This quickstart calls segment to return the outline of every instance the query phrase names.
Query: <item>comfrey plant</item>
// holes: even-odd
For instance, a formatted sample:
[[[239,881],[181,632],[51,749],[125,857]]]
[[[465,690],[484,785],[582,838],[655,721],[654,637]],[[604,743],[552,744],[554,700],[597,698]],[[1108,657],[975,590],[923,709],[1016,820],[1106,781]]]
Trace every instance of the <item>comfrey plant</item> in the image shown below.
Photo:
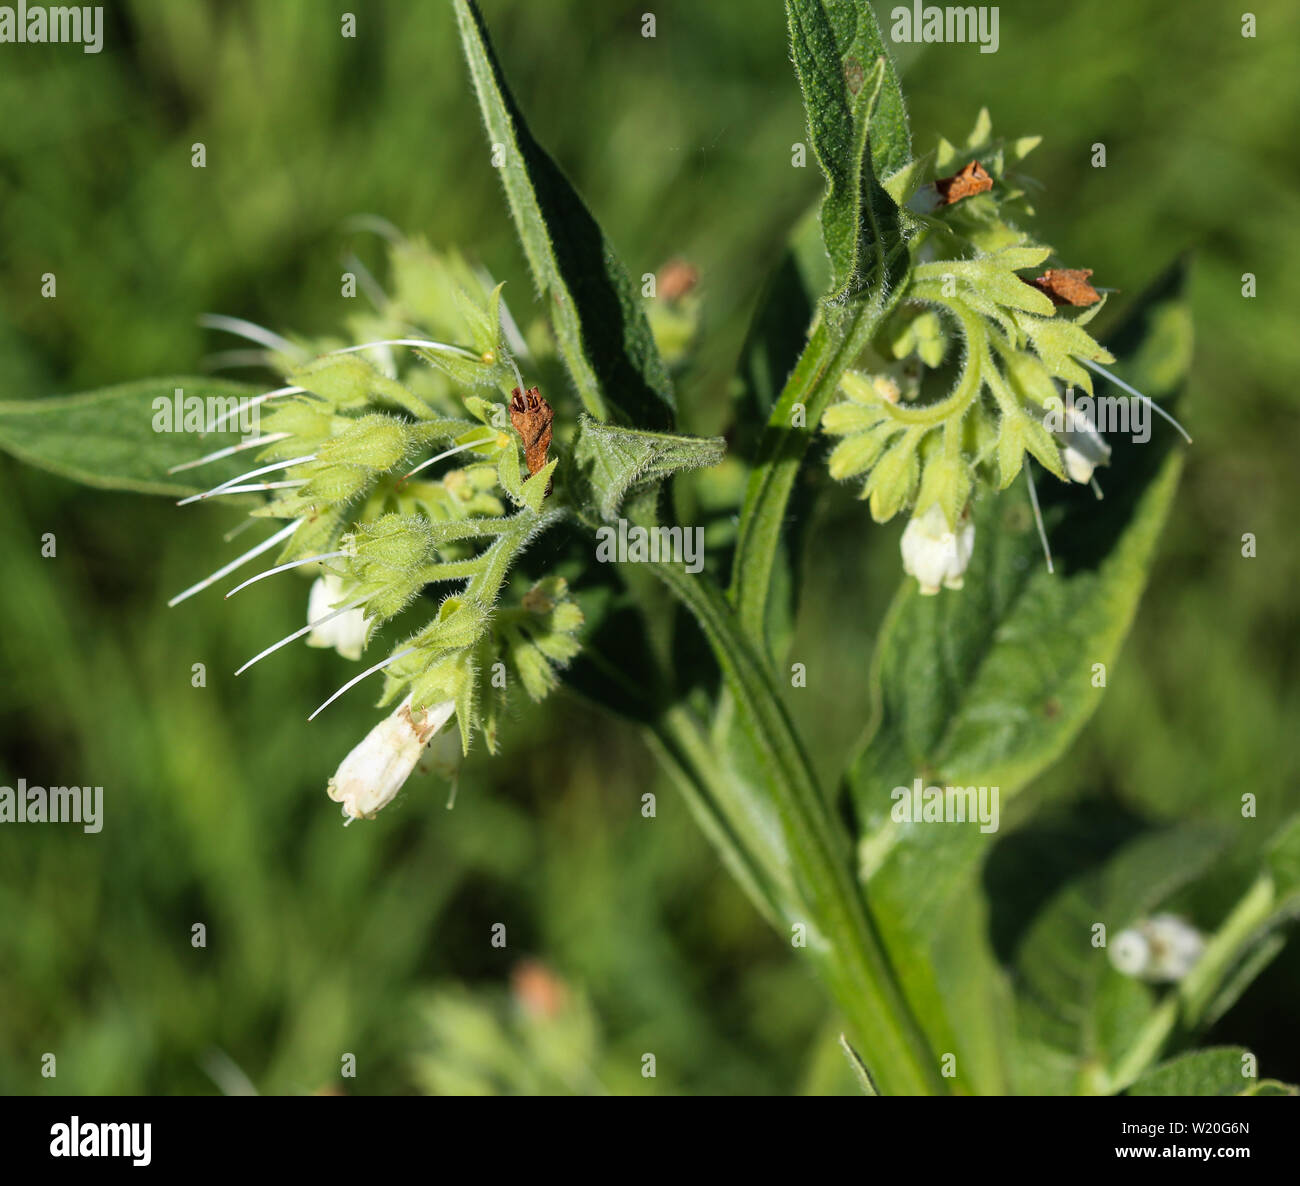
[[[302,638],[363,665],[324,705],[380,672],[385,716],[321,779],[349,822],[382,812],[427,757],[449,780],[475,740],[496,752],[513,698],[540,700],[560,684],[638,722],[712,843],[759,911],[825,981],[865,1090],[898,1093],[1272,1091],[1252,1053],[1217,1048],[1156,1064],[1219,1018],[1277,949],[1276,928],[1300,903],[1300,824],[1261,826],[1243,805],[1240,836],[1182,827],[1148,829],[1113,850],[1103,865],[1018,897],[1014,943],[991,887],[1031,846],[1002,843],[1033,811],[1027,785],[1062,754],[1096,707],[1134,614],[1178,480],[1182,451],[1173,431],[1150,433],[1148,415],[1175,399],[1190,361],[1191,328],[1176,267],[1129,307],[1101,345],[1091,327],[1108,300],[1070,243],[1057,253],[1034,237],[1024,162],[1037,138],[997,139],[982,110],[968,138],[915,154],[899,83],[866,0],[787,0],[792,53],[827,191],[815,219],[805,220],[760,300],[737,372],[730,442],[679,432],[673,375],[691,365],[699,302],[690,265],[673,263],[654,289],[634,283],[564,175],[527,130],[472,2],[454,2],[471,80],[540,304],[521,329],[494,281],[462,257],[378,226],[390,241],[387,273],[361,276],[373,307],[348,319],[341,337],[291,339],[228,317],[210,323],[254,339],[273,378],[260,390],[202,379],[136,384],[0,417],[0,438],[22,456],[70,472],[58,419],[75,405],[84,430],[127,443],[86,476],[100,484],[184,495],[183,503],[248,497],[271,533],[174,599],[174,606],[230,577],[228,596],[283,572],[311,576],[303,628],[258,652],[241,671]],[[873,706],[834,792],[822,787],[795,722],[815,672],[790,649],[814,504],[838,482],[851,482],[878,524],[901,516],[902,583],[864,668]],[[230,404],[205,426],[214,433],[255,411],[257,425],[236,441],[152,430],[153,403],[181,408],[175,393]],[[856,618],[854,595],[816,613]],[[684,506],[697,507],[703,525],[675,521]]]

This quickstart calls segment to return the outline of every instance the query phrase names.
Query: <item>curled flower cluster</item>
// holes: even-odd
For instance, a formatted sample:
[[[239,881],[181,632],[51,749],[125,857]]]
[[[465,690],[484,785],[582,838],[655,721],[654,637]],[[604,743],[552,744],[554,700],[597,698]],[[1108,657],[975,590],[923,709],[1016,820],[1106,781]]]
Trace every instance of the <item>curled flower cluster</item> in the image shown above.
[[[501,396],[518,396],[524,386],[514,358],[530,360],[530,349],[501,302],[501,291],[454,254],[443,254],[393,235],[390,296],[371,281],[376,309],[348,324],[357,344],[295,343],[250,326],[247,332],[269,347],[266,362],[280,373],[284,385],[252,398],[262,421],[256,438],[176,468],[191,469],[248,449],[256,451],[251,469],[184,502],[241,494],[268,495],[250,514],[283,523],[271,536],[171,601],[175,604],[278,547],[275,565],[237,586],[227,596],[278,572],[296,570],[314,578],[307,597],[307,625],[254,656],[241,671],[299,638],[356,662],[388,624],[413,615],[423,621],[384,657],[348,681],[311,716],[375,671],[386,672],[381,704],[401,701],[343,760],[327,789],[349,820],[371,817],[395,796],[436,738],[451,737],[454,718],[463,755],[477,731],[495,752],[508,690],[518,684],[535,701],[556,686],[556,671],[576,655],[583,616],[562,578],[548,577],[512,592],[514,563],[531,540],[563,516],[563,493],[552,490],[557,458],[546,461],[533,452],[521,463],[521,441]],[[434,764],[445,773],[456,767],[448,754]],[[538,408],[545,403],[533,388],[529,397]]]
[[[860,480],[873,518],[883,523],[907,507],[914,515],[901,541],[905,569],[928,595],[960,585],[974,548],[970,506],[981,490],[1005,490],[1023,470],[1032,488],[1027,454],[1060,480],[1089,484],[1111,451],[1087,416],[1064,408],[1063,396],[1077,387],[1092,395],[1094,373],[1113,379],[1102,365],[1115,360],[1084,328],[1106,300],[1089,283],[1090,271],[1043,267],[1053,253],[1019,228],[1013,218],[1031,212],[1013,169],[1038,142],[1036,136],[1007,143],[993,139],[987,112],[983,111],[962,150],[942,139],[936,152],[917,161],[886,185],[904,212],[912,261],[905,290],[861,357],[840,382],[844,399],[824,411],[822,430],[838,440],[827,461],[832,478]]]

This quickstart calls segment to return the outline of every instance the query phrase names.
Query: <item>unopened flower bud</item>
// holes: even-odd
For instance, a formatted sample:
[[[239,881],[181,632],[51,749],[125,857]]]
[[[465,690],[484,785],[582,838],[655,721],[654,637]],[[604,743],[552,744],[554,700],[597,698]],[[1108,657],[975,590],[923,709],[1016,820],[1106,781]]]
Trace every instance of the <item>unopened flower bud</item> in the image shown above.
[[[1204,950],[1204,940],[1199,931],[1175,915],[1163,914],[1142,921],[1118,934],[1109,948],[1110,962],[1121,973],[1154,982],[1174,982],[1182,980],[1198,962]]]

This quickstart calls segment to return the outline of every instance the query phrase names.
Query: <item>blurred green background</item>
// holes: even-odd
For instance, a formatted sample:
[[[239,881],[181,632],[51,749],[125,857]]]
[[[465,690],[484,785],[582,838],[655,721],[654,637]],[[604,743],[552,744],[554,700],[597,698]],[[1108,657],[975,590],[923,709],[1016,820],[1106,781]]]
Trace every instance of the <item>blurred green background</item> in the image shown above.
[[[345,698],[311,726],[304,718],[351,670],[333,652],[287,649],[237,680],[230,674],[249,655],[302,623],[307,585],[288,576],[226,603],[216,590],[169,611],[165,600],[234,553],[221,539],[239,514],[83,488],[0,457],[0,782],[103,784],[106,824],[99,836],[61,827],[0,828],[0,1092],[120,1092],[521,1090],[738,1093],[851,1090],[819,987],[730,882],[634,729],[564,695],[516,720],[499,759],[471,758],[453,812],[434,778],[417,779],[375,822],[344,830],[323,789],[330,771],[376,717],[364,693]],[[1043,4],[1002,4],[999,53],[959,45],[898,47],[917,147],[965,135],[983,103],[1000,134],[1043,133],[1035,156],[1041,237],[1098,282],[1131,296],[1181,251],[1195,250],[1196,368],[1180,412],[1196,440],[1151,586],[1102,710],[1069,755],[1035,790],[1039,803],[1117,806],[1150,819],[1237,819],[1240,793],[1257,792],[1270,829],[1300,803],[1294,499],[1300,188],[1297,144],[1299,8],[1280,0],[1252,4],[1259,36],[1242,38],[1239,8],[1215,2]],[[363,212],[473,254],[503,280],[517,316],[530,314],[533,295],[487,152],[446,3],[135,2],[107,6],[105,49],[0,46],[0,399],[40,398],[157,374],[195,372],[205,355],[240,345],[195,325],[205,311],[318,334],[339,322],[345,254],[374,258],[374,242],[342,227]],[[484,1],[509,80],[537,135],[570,174],[637,276],[681,255],[699,267],[705,319],[698,360],[679,388],[688,427],[714,430],[726,421],[729,374],[759,287],[793,223],[821,191],[816,167],[791,168],[791,143],[807,139],[779,3]],[[865,674],[878,613],[898,581],[897,524],[875,529],[846,490],[826,506],[797,645],[811,680],[792,706],[827,777],[837,769],[866,719]],[[1268,1051],[1267,1074],[1300,1080],[1294,944],[1220,1024],[1216,1036]],[[1241,558],[1241,533],[1256,533],[1259,558]],[[640,795],[658,794],[657,818],[641,818]],[[57,274],[57,300],[39,296],[44,272]],[[357,14],[357,38],[340,37],[342,12]],[[57,1079],[40,1077],[42,1053],[57,1054]],[[1241,273],[1258,276],[1258,297],[1241,297]],[[191,664],[207,664],[207,687],[191,688]],[[507,925],[508,947],[490,946],[492,924]],[[340,1057],[351,1052],[358,1077],[340,1080]],[[1107,145],[1107,168],[1090,166],[1093,143]],[[190,167],[194,142],[206,144],[207,168]],[[192,924],[206,924],[207,948],[190,946]],[[657,1078],[641,1077],[644,1052],[656,1054]],[[656,14],[656,38],[641,37],[644,11]],[[40,557],[45,532],[57,536],[57,557]]]

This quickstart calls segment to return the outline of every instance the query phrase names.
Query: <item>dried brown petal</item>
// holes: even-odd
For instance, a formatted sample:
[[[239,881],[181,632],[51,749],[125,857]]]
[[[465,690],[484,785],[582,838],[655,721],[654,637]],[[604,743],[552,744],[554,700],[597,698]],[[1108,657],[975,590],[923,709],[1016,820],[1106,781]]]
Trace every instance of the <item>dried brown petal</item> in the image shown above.
[[[547,464],[547,456],[552,438],[553,409],[541,395],[536,386],[521,394],[519,388],[513,389],[509,412],[511,423],[522,439],[525,451],[525,459],[530,475],[535,474]]]
[[[1079,307],[1092,305],[1102,298],[1089,282],[1092,269],[1049,269],[1040,277],[1025,281],[1047,295],[1056,306],[1067,305]]]
[[[940,196],[939,206],[951,205],[961,199],[991,190],[993,183],[991,176],[987,173],[979,161],[973,161],[951,177],[938,179],[933,183]]]

